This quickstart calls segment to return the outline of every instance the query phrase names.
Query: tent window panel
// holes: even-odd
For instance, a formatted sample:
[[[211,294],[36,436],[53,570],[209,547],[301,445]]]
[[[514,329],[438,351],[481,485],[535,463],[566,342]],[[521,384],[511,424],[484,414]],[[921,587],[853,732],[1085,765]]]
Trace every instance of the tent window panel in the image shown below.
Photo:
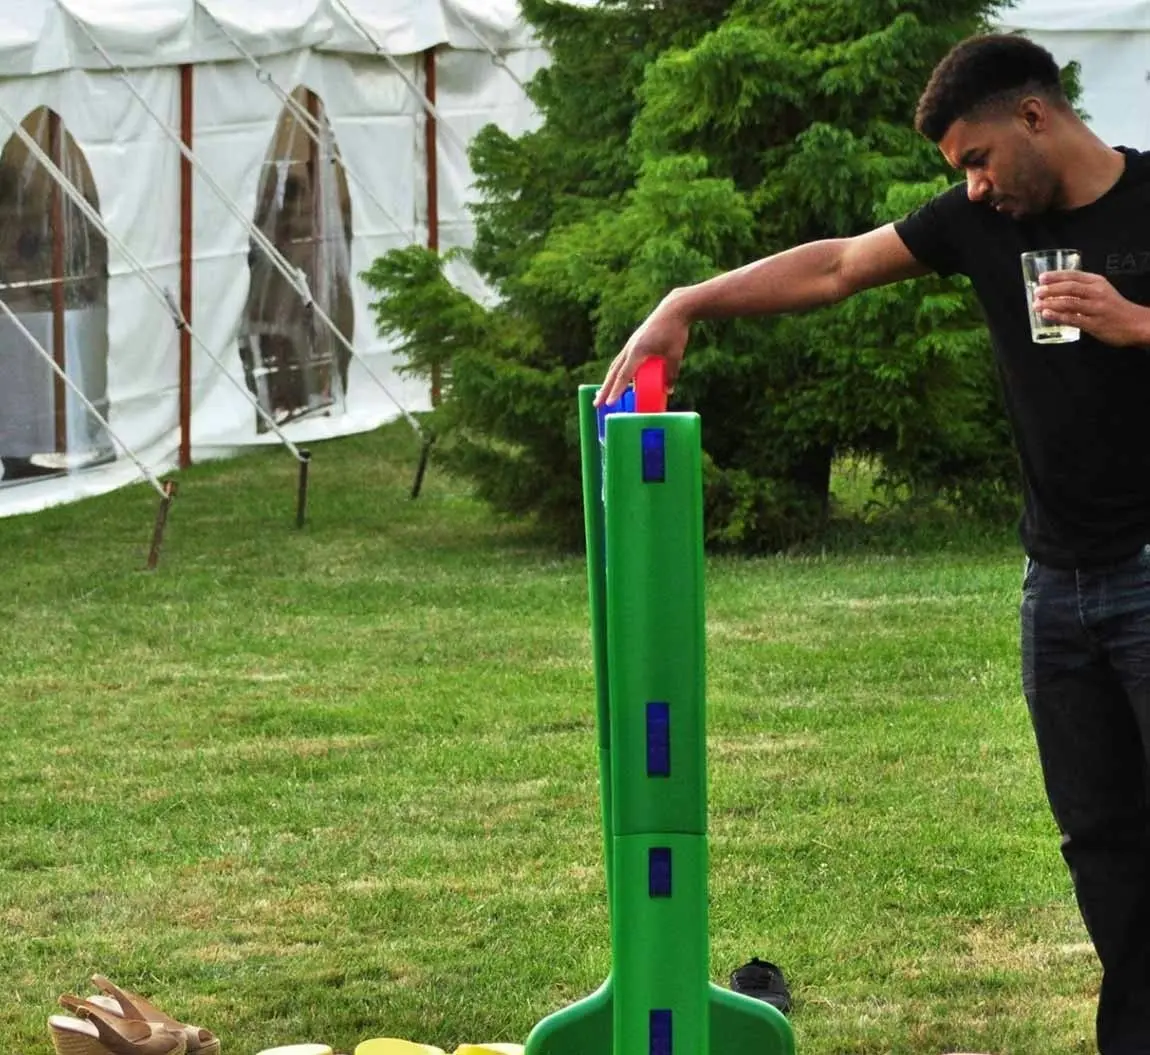
[[[291,96],[309,116],[314,136],[293,109],[285,106],[261,173],[255,223],[291,265],[305,274],[316,305],[329,316],[349,342],[353,335],[353,309],[350,276],[351,212],[347,181],[339,161],[333,133],[318,95],[299,87]],[[248,386],[267,414],[280,424],[318,413],[343,413],[350,354],[253,242],[249,252],[251,284],[239,347]],[[268,425],[257,416],[257,428],[264,432]]]
[[[0,297],[103,416],[107,417],[107,245],[15,134],[0,152]],[[110,439],[73,391],[69,390],[6,314],[0,314],[0,485],[101,464],[116,457]],[[21,125],[93,207],[100,208],[92,174],[82,152],[55,112],[40,107],[25,118]]]

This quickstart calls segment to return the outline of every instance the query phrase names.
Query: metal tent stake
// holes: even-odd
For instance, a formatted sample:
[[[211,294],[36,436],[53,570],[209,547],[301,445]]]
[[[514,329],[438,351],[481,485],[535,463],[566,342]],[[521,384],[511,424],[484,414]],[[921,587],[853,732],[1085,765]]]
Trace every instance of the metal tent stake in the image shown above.
[[[147,571],[155,570],[158,564],[161,549],[166,525],[170,508],[177,491],[177,484],[172,481],[165,481],[163,486],[164,496],[160,501],[157,511],[147,564]]]
[[[297,504],[296,527],[302,529],[306,522],[308,497],[309,470],[311,458],[311,452],[306,449],[300,449]]]
[[[434,437],[429,431],[425,435],[413,484],[411,495],[412,500],[417,499],[420,495],[424,478],[428,464],[431,448],[434,442]]]

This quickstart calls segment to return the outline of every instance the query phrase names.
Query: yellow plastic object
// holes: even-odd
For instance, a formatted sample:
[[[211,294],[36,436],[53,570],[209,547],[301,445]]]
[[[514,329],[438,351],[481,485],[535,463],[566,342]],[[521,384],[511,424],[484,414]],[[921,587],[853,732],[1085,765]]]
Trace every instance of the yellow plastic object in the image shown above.
[[[454,1055],[523,1055],[524,1047],[518,1044],[504,1043],[491,1043],[487,1044],[465,1044],[456,1049]]]
[[[376,1038],[361,1042],[356,1046],[354,1055],[447,1055],[442,1049],[432,1046],[394,1038]]]

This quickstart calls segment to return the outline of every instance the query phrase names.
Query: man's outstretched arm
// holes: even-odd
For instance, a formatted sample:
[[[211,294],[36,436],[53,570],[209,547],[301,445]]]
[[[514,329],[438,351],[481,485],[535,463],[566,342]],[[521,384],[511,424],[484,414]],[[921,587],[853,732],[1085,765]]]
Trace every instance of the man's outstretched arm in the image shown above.
[[[853,238],[810,242],[669,294],[634,333],[611,365],[595,401],[597,405],[617,400],[641,363],[651,355],[666,358],[668,384],[674,383],[685,350],[692,321],[754,315],[776,315],[797,312],[835,303],[865,289],[925,275],[931,271],[912,255],[891,224]]]

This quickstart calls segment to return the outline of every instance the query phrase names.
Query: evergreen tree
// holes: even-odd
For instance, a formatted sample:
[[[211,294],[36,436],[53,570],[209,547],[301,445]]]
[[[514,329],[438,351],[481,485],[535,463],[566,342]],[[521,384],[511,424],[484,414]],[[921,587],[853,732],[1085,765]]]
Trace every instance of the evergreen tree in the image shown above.
[[[447,284],[439,257],[418,247],[388,253],[370,271],[381,329],[400,336],[410,369],[425,375],[437,365],[448,380],[448,396],[435,417],[447,460],[501,510],[534,513],[574,540],[581,529],[575,387],[600,380],[607,363],[664,293],[803,241],[858,234],[907,212],[955,179],[936,149],[911,128],[916,101],[937,61],[961,38],[984,29],[993,7],[984,0],[742,0],[607,0],[593,9],[526,0],[523,11],[552,53],[552,63],[529,88],[544,120],[539,130],[514,140],[490,126],[477,137],[471,156],[483,197],[472,261],[499,295],[494,306],[480,306]],[[965,281],[931,278],[865,293],[833,308],[779,319],[736,320],[695,327],[675,399],[703,415],[709,539],[747,547],[778,547],[815,529],[826,513],[831,455],[847,450],[878,455],[890,480],[982,507],[1014,492],[1016,471],[979,310]]]

